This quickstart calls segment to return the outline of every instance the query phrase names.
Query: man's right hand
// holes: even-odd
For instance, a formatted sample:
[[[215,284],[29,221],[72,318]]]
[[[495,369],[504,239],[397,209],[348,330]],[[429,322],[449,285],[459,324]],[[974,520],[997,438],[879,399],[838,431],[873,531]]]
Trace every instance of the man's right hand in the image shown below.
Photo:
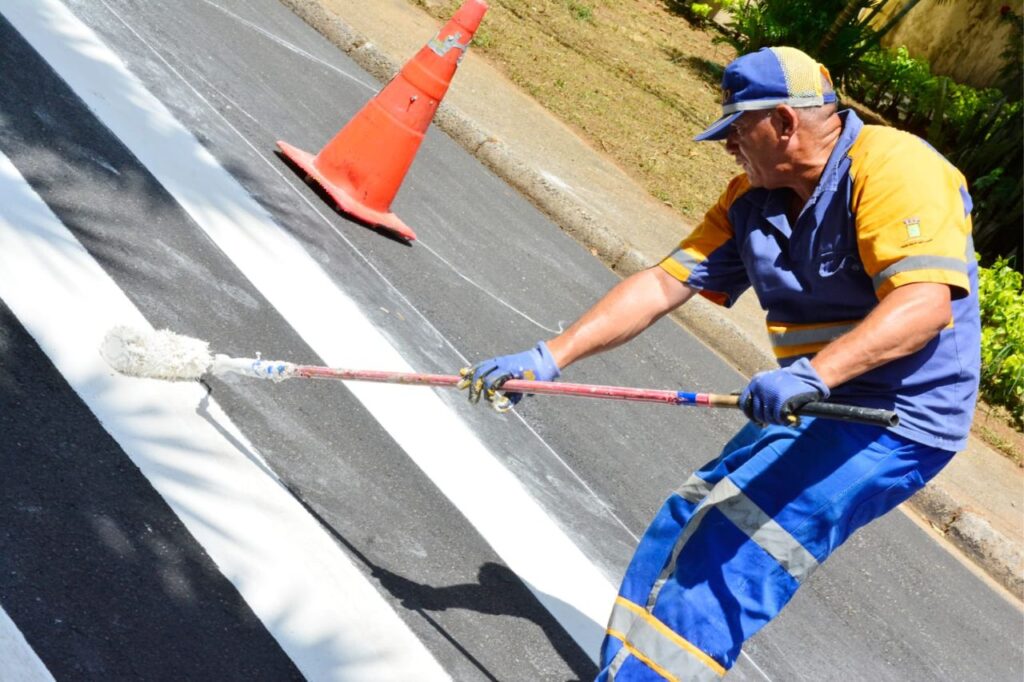
[[[543,381],[551,381],[560,377],[560,371],[546,344],[541,340],[534,348],[520,353],[495,357],[478,363],[459,372],[465,377],[458,387],[469,389],[469,401],[477,403],[483,395],[490,402],[494,403],[502,397],[497,393],[504,383],[512,379],[521,379]],[[509,393],[504,396],[510,405],[517,404],[524,394],[518,393]]]

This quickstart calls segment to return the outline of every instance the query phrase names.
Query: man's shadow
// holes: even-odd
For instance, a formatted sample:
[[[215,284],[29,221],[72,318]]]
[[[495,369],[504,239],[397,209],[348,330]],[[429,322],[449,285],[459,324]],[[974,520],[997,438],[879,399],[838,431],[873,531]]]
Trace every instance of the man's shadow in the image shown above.
[[[289,488],[296,500],[353,556],[369,568],[373,577],[406,608],[416,612],[483,674],[489,680],[499,680],[437,621],[427,612],[438,612],[450,609],[463,609],[490,615],[509,616],[526,619],[536,624],[558,654],[578,680],[593,680],[598,672],[594,662],[538,600],[517,575],[504,565],[491,562],[483,563],[478,572],[478,582],[439,587],[423,584],[392,572],[376,564],[356,548],[296,492]]]
[[[478,582],[438,587],[416,582],[379,566],[372,567],[372,574],[388,592],[401,601],[402,606],[426,616],[427,611],[438,612],[450,609],[464,609],[490,615],[507,616],[526,619],[538,625],[559,656],[579,679],[594,679],[597,669],[587,655],[529,590],[514,572],[502,564],[487,562],[480,566],[477,576]]]

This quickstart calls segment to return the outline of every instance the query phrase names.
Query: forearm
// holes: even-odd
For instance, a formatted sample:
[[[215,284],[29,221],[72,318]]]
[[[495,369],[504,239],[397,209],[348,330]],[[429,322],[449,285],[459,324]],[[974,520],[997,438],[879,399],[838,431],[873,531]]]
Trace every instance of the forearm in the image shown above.
[[[546,343],[559,367],[563,369],[577,360],[615,347],[632,339],[667,313],[686,302],[696,292],[670,275],[658,266],[634,274],[618,284],[564,332]]]
[[[950,290],[947,285],[930,283],[916,283],[897,288],[891,293],[853,330],[829,344],[810,362],[826,385],[833,388],[874,368],[917,351],[925,345],[947,325],[951,318]]]

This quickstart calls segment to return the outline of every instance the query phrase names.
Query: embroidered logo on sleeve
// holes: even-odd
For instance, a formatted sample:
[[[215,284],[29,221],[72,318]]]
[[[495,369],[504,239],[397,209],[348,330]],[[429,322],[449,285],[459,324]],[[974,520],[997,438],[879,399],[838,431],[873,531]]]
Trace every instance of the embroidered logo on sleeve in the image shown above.
[[[905,247],[910,246],[931,241],[931,237],[924,237],[920,219],[916,217],[912,217],[902,220],[906,233],[906,238],[900,246]]]

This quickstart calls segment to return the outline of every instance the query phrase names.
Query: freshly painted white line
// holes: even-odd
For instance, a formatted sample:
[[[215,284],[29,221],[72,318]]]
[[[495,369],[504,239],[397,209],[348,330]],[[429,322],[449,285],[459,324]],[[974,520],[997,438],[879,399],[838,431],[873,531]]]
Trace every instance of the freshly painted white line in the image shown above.
[[[403,371],[415,371],[296,241],[273,222],[270,217],[97,37],[56,0],[13,0],[3,13],[100,119],[140,159],[183,208],[325,362],[332,365]],[[584,649],[595,659],[615,592],[612,585],[450,408],[435,393],[388,385],[350,384],[349,389],[458,509]]]
[[[0,605],[0,678],[5,682],[54,682],[53,676],[39,658],[4,609]]]
[[[52,362],[190,531],[307,678],[315,680],[445,680],[448,675],[324,530],[269,472],[259,455],[199,384],[141,380],[116,375],[104,363],[97,350],[106,331],[118,323],[148,329],[145,318],[18,173],[9,159],[0,152],[0,295]]]

